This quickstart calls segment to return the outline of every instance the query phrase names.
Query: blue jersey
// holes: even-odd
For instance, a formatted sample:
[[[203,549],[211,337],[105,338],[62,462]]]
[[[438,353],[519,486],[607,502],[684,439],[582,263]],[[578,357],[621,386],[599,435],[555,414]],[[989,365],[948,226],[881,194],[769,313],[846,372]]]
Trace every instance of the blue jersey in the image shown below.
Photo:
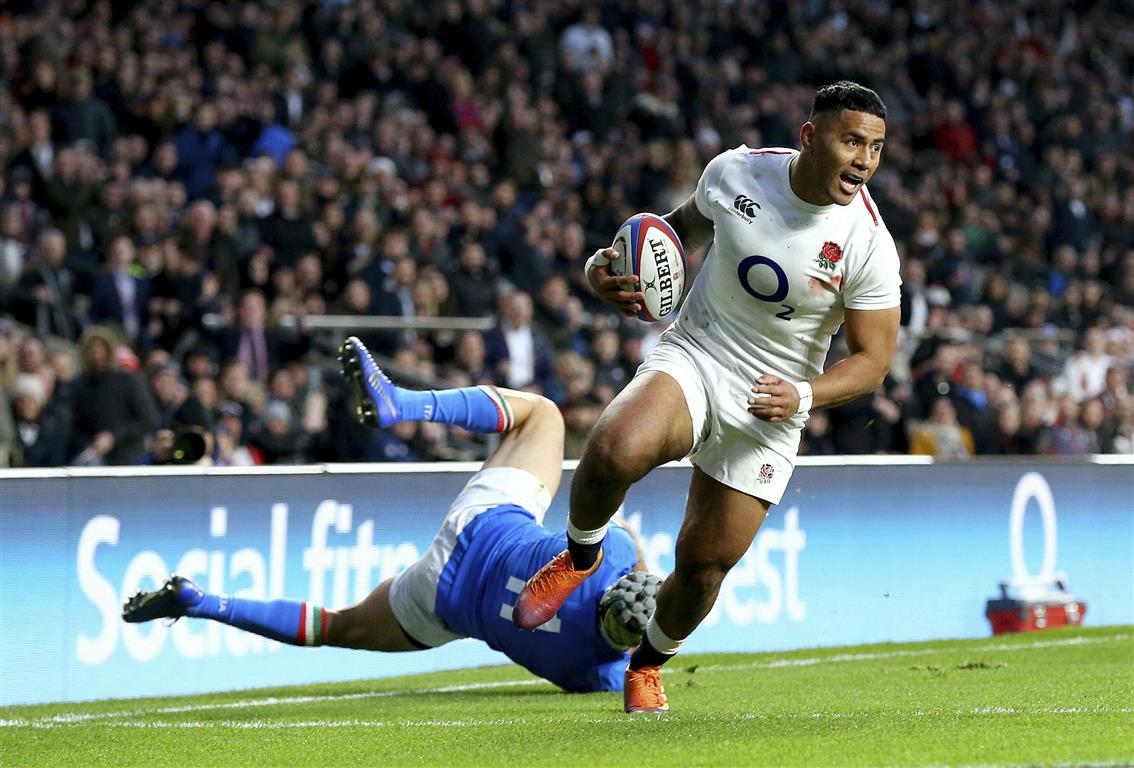
[[[481,513],[463,530],[439,579],[435,612],[453,632],[482,640],[531,672],[569,691],[621,691],[628,652],[613,649],[600,635],[598,606],[605,589],[633,570],[637,560],[635,545],[627,532],[612,525],[604,544],[604,559],[597,571],[575,590],[552,620],[534,631],[521,630],[512,622],[512,609],[521,588],[532,575],[566,547],[566,533],[553,534],[539,525],[531,514],[517,505],[505,504]]]

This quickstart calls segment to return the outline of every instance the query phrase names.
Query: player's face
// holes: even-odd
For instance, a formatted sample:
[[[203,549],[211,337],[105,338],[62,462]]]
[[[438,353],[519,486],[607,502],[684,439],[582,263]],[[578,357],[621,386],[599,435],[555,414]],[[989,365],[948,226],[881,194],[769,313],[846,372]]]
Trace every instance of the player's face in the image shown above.
[[[812,148],[814,174],[812,179],[816,186],[813,192],[816,197],[830,203],[848,205],[872,176],[879,163],[885,139],[885,120],[867,112],[843,110],[837,113],[823,114],[812,126],[810,142]]]

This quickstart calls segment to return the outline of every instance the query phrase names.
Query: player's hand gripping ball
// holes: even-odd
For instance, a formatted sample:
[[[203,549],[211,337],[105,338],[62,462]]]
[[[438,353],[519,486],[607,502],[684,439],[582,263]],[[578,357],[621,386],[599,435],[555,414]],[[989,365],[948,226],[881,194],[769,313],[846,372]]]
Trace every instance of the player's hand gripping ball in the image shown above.
[[[659,577],[640,570],[622,578],[605,592],[600,602],[601,626],[604,635],[613,645],[629,648],[640,644],[647,624],[656,607],[656,596],[663,580]]]
[[[642,320],[653,322],[667,318],[676,310],[685,288],[686,266],[684,250],[676,233],[662,218],[649,213],[640,213],[631,217],[619,228],[612,247],[615,254],[608,267],[615,276],[635,275],[639,278],[636,288],[644,297],[637,317]]]

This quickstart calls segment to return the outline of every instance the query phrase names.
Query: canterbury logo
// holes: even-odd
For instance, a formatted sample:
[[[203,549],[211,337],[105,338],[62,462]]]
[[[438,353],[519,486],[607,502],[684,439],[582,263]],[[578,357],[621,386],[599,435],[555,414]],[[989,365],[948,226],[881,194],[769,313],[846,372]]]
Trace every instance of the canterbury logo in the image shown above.
[[[761,209],[760,205],[744,195],[738,195],[735,199],[733,204],[736,209],[747,217],[754,217],[757,210]]]

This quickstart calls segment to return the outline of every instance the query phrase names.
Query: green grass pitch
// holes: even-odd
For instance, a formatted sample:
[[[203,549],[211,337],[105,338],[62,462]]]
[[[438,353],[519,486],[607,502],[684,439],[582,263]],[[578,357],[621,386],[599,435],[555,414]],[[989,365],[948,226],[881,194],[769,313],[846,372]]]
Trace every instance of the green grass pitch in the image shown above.
[[[0,708],[0,765],[17,766],[410,765],[478,766],[751,766],[1134,765],[1134,626],[1060,630],[976,640],[862,646],[774,653],[684,656],[667,666],[666,683],[672,711],[662,718],[624,716],[619,694],[568,695],[514,667],[483,668],[391,679],[171,698]]]

